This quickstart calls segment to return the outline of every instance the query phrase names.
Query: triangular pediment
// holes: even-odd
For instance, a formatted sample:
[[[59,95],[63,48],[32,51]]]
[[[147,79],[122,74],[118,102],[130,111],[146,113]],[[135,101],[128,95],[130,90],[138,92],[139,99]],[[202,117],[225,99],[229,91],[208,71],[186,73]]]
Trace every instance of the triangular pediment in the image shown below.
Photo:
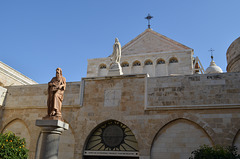
[[[180,50],[185,50],[192,49],[188,47],[175,41],[164,36],[150,29],[146,29],[146,30],[131,41],[122,47],[122,56],[127,55],[131,55],[148,53],[165,52],[175,51]]]

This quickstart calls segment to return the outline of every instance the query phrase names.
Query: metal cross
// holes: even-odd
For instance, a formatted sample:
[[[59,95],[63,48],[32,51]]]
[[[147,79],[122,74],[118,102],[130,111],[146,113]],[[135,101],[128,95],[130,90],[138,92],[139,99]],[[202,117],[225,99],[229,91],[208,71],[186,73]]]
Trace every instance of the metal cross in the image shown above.
[[[211,58],[213,61],[213,51],[216,51],[211,48],[210,50],[207,50],[211,52]]]
[[[150,30],[150,21],[153,17],[153,15],[152,17],[149,13],[147,17],[144,18],[148,20],[148,27]]]

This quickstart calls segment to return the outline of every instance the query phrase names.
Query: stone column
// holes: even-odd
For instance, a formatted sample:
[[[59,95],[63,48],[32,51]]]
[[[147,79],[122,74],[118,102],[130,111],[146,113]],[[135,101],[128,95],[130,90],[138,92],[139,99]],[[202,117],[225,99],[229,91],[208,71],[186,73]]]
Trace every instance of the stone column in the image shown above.
[[[59,120],[36,120],[36,126],[41,127],[42,139],[42,141],[40,153],[40,159],[58,159],[58,152],[59,146],[60,136],[64,130],[68,130],[69,126],[69,124]]]

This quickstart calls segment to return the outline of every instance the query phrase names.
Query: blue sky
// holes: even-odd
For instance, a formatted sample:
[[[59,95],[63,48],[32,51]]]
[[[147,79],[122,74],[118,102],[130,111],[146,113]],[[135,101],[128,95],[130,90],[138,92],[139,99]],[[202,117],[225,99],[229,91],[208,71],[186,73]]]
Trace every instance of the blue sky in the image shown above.
[[[87,67],[87,59],[103,57],[109,56],[112,52],[112,47],[115,37],[118,37],[122,46],[144,31],[147,27],[147,22],[144,18],[149,13],[154,17],[151,22],[152,29],[157,32],[194,49],[195,55],[199,57],[205,69],[209,66],[210,60],[210,48],[214,48],[214,60],[225,72],[227,64],[226,59],[226,52],[228,47],[234,40],[240,36],[240,25],[239,12],[240,0],[180,0],[123,0],[119,1],[105,0],[40,0],[36,1],[30,0],[0,0],[0,60],[15,69],[39,83],[48,83],[55,74],[55,69],[60,66],[68,82],[80,81],[82,77],[86,77]]]

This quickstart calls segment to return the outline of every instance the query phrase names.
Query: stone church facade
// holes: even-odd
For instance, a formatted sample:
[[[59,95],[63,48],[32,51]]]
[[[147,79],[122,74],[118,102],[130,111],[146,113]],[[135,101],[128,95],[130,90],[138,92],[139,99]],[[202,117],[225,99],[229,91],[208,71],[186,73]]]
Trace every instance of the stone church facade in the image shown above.
[[[151,30],[148,29],[123,47],[122,52],[121,65],[123,69],[123,75],[115,76],[107,76],[110,64],[110,57],[88,60],[87,77],[78,82],[67,82],[62,111],[64,119],[70,126],[69,130],[64,132],[61,137],[59,153],[59,159],[107,159],[111,158],[124,159],[187,159],[193,150],[204,144],[211,145],[235,145],[240,149],[240,77],[239,70],[229,68],[227,73],[219,73],[203,74],[204,70],[200,66],[201,64],[197,57],[193,57],[193,49],[183,45]],[[39,150],[36,145],[40,145],[41,137],[40,128],[35,126],[35,120],[40,119],[46,115],[47,95],[47,84],[36,84],[32,85],[3,85],[1,93],[2,102],[0,104],[0,128],[1,132],[12,131],[18,135],[26,138],[27,145],[31,159],[39,157]],[[239,68],[240,63],[234,62],[234,68]],[[235,56],[236,50],[232,56],[230,51],[226,54],[231,57]],[[232,66],[233,57],[227,64]],[[218,66],[211,66],[212,70]],[[240,55],[240,50],[236,53]]]
[[[121,63],[123,74],[136,74],[143,73],[147,74],[151,77],[158,76],[181,75],[192,74],[193,60],[193,49],[183,45],[160,34],[150,29],[146,29],[145,31],[128,43],[122,47],[122,52]],[[88,62],[87,77],[106,76],[108,72],[111,62],[110,57],[105,58],[89,59]]]

